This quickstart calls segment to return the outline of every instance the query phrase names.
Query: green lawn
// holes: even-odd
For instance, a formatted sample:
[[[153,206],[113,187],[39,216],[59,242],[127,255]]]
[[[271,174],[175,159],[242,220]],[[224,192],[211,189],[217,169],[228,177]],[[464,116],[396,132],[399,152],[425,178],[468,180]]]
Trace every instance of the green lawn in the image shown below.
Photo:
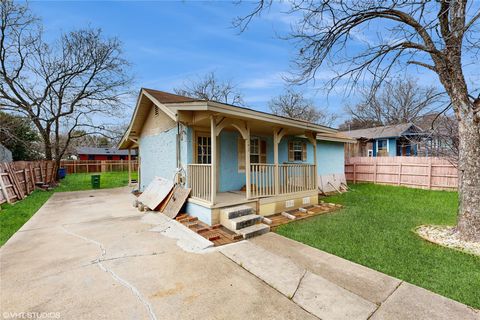
[[[346,207],[336,212],[281,226],[277,231],[280,234],[298,241],[377,270],[477,308],[480,308],[480,258],[451,249],[444,248],[427,242],[418,237],[412,230],[422,224],[454,225],[456,221],[457,192],[434,191],[368,184],[351,185],[351,191],[345,194],[328,197],[324,201],[342,204]]]
[[[78,173],[68,175],[62,180],[60,184],[55,190],[57,192],[78,191],[83,190],[91,190],[91,179],[92,173]],[[128,183],[128,172],[106,172],[104,173],[97,173],[101,175],[100,182],[100,188],[112,188],[126,186]],[[132,179],[137,179],[137,173],[132,171]]]
[[[49,198],[55,192],[61,192],[85,190],[91,189],[91,174],[71,174],[67,175],[53,191],[48,191],[36,190],[25,199],[12,205],[8,204],[1,205],[0,216],[0,246],[4,244],[24,223],[28,221]],[[126,186],[128,182],[128,172],[108,172],[106,173],[101,173],[101,188],[112,188]],[[134,179],[137,177],[136,172],[131,174]]]

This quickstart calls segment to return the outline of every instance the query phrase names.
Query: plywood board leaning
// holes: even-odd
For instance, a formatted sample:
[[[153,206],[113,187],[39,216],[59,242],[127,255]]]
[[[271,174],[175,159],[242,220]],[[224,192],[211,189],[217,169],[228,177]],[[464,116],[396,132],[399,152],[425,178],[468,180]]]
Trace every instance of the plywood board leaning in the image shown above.
[[[138,197],[138,201],[144,205],[151,209],[155,209],[167,196],[172,189],[174,185],[172,181],[159,177],[155,177],[152,181],[146,188],[142,194]]]
[[[166,205],[162,213],[171,218],[175,218],[180,211],[183,205],[186,201],[190,193],[191,189],[189,188],[184,188],[177,186],[174,190],[172,196]]]

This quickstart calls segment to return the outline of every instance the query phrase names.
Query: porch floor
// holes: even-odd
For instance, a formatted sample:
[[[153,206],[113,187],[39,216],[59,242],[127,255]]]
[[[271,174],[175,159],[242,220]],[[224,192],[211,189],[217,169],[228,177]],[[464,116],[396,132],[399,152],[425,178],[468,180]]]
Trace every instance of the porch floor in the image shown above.
[[[216,202],[214,206],[215,207],[223,207],[235,205],[238,205],[250,202],[254,202],[257,200],[247,200],[246,196],[246,192],[242,191],[229,191],[227,192],[221,192],[217,193],[216,198]]]

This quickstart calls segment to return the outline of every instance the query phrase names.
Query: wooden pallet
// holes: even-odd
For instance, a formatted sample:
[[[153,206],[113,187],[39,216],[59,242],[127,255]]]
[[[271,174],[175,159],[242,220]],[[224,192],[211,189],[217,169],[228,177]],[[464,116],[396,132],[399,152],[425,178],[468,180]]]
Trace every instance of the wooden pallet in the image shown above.
[[[215,246],[218,246],[236,242],[242,239],[242,236],[236,234],[219,224],[210,226],[203,222],[199,221],[197,217],[194,217],[184,213],[180,213],[175,219],[190,229],[208,240],[213,242]]]
[[[315,216],[332,212],[338,210],[342,206],[326,203],[320,203],[322,204],[301,208],[305,210],[293,210],[287,211],[288,215],[294,217],[294,219],[291,219],[281,214],[277,214],[266,217],[272,222],[269,226],[273,229],[281,225],[286,224],[291,222],[309,218]]]

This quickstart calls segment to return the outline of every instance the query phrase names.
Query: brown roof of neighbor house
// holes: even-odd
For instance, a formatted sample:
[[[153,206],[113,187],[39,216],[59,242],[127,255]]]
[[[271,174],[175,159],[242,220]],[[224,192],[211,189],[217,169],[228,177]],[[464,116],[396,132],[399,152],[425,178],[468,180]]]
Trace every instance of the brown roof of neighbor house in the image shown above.
[[[403,123],[403,124],[385,126],[370,128],[347,131],[340,132],[352,138],[361,139],[359,138],[370,139],[384,138],[395,137],[400,137],[413,126],[418,132],[422,132],[421,128],[417,127],[412,123]]]
[[[177,103],[192,102],[201,101],[205,101],[207,100],[200,99],[196,99],[180,95],[170,93],[162,91],[144,88],[142,89],[151,95],[157,100],[161,103]]]

